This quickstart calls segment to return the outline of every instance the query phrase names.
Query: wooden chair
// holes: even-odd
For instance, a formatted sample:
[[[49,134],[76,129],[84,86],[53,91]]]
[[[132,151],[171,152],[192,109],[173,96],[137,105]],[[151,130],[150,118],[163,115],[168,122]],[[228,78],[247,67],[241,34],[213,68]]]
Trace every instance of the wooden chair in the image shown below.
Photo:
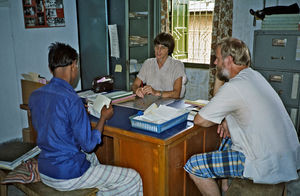
[[[273,184],[275,185],[269,184],[261,184],[253,183],[253,180],[234,178],[236,179],[233,179],[226,193],[226,196],[276,196],[286,196],[286,194],[285,183]]]
[[[70,191],[59,191],[52,188],[46,185],[41,182],[37,182],[35,183],[23,184],[19,183],[15,183],[11,184],[13,185],[22,191],[27,195],[34,196],[95,196],[99,189],[95,188],[81,189]],[[7,196],[7,185],[5,184],[0,184],[0,196]],[[0,181],[5,178],[6,174],[7,176],[7,171],[5,170],[0,170]]]
[[[14,183],[14,187],[15,186],[22,191],[28,195],[33,196],[95,196],[98,191],[98,189],[97,188],[93,188],[81,189],[70,191],[59,191],[52,188],[46,185],[41,182],[36,182],[38,183],[22,184],[18,183]]]

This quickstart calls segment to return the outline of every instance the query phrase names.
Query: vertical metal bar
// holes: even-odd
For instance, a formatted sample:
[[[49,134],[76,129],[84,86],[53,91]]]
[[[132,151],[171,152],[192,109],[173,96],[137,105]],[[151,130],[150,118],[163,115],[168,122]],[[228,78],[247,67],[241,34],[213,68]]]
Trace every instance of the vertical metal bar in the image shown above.
[[[147,53],[148,53],[147,56],[150,57],[150,53],[151,47],[150,49],[151,44],[150,43],[152,39],[151,36],[151,19],[150,15],[151,9],[150,11],[151,5],[151,1],[148,0],[148,6],[147,4],[148,8],[147,20],[148,26],[147,24],[148,28],[147,26],[148,29],[147,34],[147,44],[148,42],[147,47],[148,48]],[[156,21],[156,14],[153,12],[155,11],[151,12],[154,14],[154,21]],[[156,3],[156,0],[153,2]],[[155,29],[155,24],[154,27]]]
[[[186,4],[186,0],[184,0],[183,3],[182,7],[183,11],[182,16],[182,27],[181,31],[182,35],[181,33],[182,39],[182,46],[181,50],[182,49],[181,53],[184,54],[185,42],[185,38],[184,34],[185,30],[184,28],[185,26],[185,22],[186,8],[187,8]]]
[[[105,18],[106,34],[105,34],[107,42],[106,43],[106,55],[107,53],[106,61],[106,65],[107,75],[110,75],[109,62],[109,44],[108,29],[108,13],[107,0],[105,0]]]
[[[201,56],[201,49],[202,45],[200,44],[201,42],[201,30],[202,32],[201,27],[202,18],[201,15],[201,5],[200,8],[198,16],[199,17],[198,21],[198,25],[197,32],[198,32],[197,37],[198,41],[197,54],[196,52],[197,56],[197,57]]]
[[[129,6],[130,0],[125,0],[125,29],[126,27],[125,34],[125,46],[128,46],[126,47],[125,62],[125,68],[126,68],[125,72],[127,73],[126,76],[126,90],[129,90],[130,88],[130,69],[129,60],[130,56],[129,36],[129,11],[130,13]]]

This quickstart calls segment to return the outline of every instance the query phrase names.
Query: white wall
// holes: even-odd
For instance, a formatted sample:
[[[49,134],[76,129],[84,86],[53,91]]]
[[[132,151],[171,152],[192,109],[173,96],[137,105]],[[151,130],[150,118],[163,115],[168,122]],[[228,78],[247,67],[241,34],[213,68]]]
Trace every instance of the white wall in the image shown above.
[[[256,22],[256,26],[253,26],[253,17],[248,10],[253,9],[254,11],[263,9],[263,0],[233,0],[233,25],[232,36],[239,39],[243,40],[248,46],[252,55],[254,30],[262,29],[261,28],[261,20],[257,20]],[[275,5],[286,6],[290,5],[297,2],[299,6],[299,2],[295,0],[267,0],[266,3],[266,7],[277,6]]]
[[[36,72],[46,77],[47,79],[51,79],[51,75],[48,69],[47,57],[48,51],[48,47],[51,43],[56,41],[68,43],[78,51],[78,41],[77,24],[76,5],[75,0],[64,0],[65,27],[44,28],[26,29],[25,30],[22,6],[22,1],[18,0],[8,0],[8,3],[0,3],[0,56],[0,64],[1,68],[0,77],[1,84],[0,89],[1,94],[0,99],[0,108],[1,112],[0,117],[0,122],[1,126],[0,131],[0,143],[15,138],[21,138],[22,134],[22,128],[28,127],[26,112],[21,110],[19,106],[22,102],[22,97],[20,85],[21,73]]]

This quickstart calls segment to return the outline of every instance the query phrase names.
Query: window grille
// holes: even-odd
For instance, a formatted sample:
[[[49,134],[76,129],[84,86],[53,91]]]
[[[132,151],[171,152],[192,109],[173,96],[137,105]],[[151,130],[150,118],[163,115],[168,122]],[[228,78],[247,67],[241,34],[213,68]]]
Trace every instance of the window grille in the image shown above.
[[[175,48],[173,53],[173,57],[182,61],[190,63],[208,64],[210,63],[211,43],[211,39],[213,19],[214,1],[215,0],[169,0],[168,5],[169,9],[170,26],[171,32],[175,40]]]

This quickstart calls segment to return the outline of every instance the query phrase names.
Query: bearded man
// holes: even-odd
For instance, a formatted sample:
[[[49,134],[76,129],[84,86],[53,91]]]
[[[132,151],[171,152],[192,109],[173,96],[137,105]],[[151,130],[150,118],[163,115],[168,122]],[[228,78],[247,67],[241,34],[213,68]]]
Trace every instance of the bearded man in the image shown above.
[[[214,179],[239,178],[251,179],[254,183],[271,184],[275,184],[298,179],[297,169],[300,170],[300,146],[295,128],[279,96],[261,74],[250,68],[251,60],[249,49],[243,41],[233,38],[225,38],[217,45],[216,52],[216,59],[214,63],[217,67],[218,84],[222,84],[221,80],[227,81],[221,86],[216,87],[217,91],[215,95],[206,106],[202,108],[194,118],[194,124],[204,127],[210,127],[219,123],[218,132],[223,139],[220,149],[217,151],[207,153],[197,154],[191,157],[187,162],[184,168],[188,173],[199,189],[202,195],[208,195],[219,196],[221,193],[215,180]]]

